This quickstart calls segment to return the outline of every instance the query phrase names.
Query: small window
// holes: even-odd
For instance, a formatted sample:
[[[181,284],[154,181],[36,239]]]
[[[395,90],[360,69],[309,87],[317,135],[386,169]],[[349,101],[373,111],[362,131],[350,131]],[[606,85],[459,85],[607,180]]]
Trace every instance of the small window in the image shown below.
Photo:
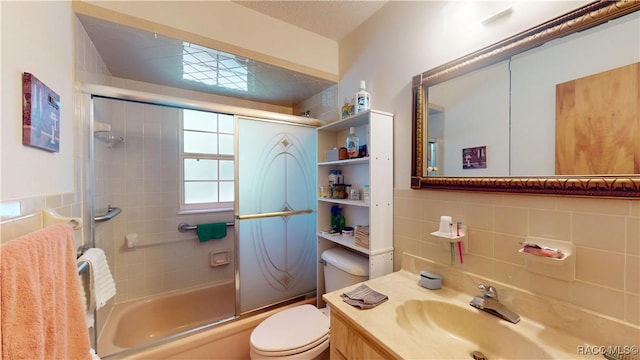
[[[180,212],[197,212],[233,209],[234,196],[234,115],[184,109],[182,111],[181,150],[180,159],[181,163],[180,182],[182,184]]]

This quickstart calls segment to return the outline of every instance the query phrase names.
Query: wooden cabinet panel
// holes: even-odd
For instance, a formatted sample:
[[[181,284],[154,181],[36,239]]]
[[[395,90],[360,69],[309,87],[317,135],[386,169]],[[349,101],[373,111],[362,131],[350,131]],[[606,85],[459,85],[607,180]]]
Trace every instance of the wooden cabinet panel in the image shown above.
[[[386,355],[379,345],[369,339],[348,323],[348,321],[339,314],[332,311],[331,316],[331,333],[330,337],[331,357],[332,360],[341,360],[345,359],[350,360],[372,360],[393,359],[394,356]]]
[[[556,175],[615,174],[640,174],[640,62],[556,85]]]

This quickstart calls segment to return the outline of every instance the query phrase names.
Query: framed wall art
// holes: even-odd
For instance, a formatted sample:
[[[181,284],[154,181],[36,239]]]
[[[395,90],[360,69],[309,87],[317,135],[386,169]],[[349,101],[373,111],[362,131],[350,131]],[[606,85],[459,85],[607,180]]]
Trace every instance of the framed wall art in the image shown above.
[[[25,72],[22,77],[23,103],[23,137],[22,141],[23,145],[31,146],[52,152],[59,152],[60,146],[60,96],[41,82],[33,74]]]
[[[481,147],[465,148],[462,151],[463,169],[472,169],[485,168],[487,167],[486,150],[486,146],[479,146]]]

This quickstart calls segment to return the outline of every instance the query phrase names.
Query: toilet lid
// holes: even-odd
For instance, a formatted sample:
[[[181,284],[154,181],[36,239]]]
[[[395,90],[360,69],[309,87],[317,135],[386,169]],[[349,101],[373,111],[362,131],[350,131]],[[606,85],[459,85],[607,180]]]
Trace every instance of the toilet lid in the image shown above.
[[[310,345],[316,345],[322,342],[328,337],[329,329],[329,319],[322,312],[312,305],[307,304],[290,308],[279,312],[269,317],[256,327],[251,334],[250,341],[253,348],[259,353],[286,352],[298,349],[302,351]]]

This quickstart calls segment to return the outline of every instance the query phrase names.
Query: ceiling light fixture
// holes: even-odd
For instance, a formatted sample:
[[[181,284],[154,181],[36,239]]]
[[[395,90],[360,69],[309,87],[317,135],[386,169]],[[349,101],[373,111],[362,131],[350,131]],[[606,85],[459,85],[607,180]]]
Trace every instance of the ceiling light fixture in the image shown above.
[[[505,16],[512,13],[514,9],[510,6],[497,12],[482,19],[480,22],[482,25],[486,25],[496,20],[501,17]]]

